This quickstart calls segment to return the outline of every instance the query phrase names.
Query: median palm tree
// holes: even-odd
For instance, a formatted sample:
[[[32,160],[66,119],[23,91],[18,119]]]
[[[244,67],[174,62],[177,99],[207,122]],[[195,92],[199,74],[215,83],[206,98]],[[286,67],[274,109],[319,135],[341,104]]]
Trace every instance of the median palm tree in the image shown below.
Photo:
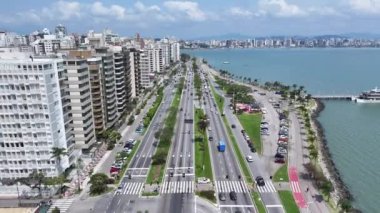
[[[52,157],[50,157],[55,159],[57,164],[58,164],[58,172],[60,173],[62,172],[61,161],[63,156],[67,155],[66,149],[65,148],[53,147],[52,150]]]

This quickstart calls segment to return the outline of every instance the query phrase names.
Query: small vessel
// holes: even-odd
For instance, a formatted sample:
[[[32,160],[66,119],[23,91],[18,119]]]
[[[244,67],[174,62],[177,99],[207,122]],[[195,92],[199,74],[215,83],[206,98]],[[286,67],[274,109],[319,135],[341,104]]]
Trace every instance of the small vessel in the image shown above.
[[[230,64],[230,62],[228,61],[224,61],[223,64]]]
[[[358,103],[380,103],[380,88],[379,90],[376,86],[375,88],[369,91],[365,91],[360,94],[355,100]]]

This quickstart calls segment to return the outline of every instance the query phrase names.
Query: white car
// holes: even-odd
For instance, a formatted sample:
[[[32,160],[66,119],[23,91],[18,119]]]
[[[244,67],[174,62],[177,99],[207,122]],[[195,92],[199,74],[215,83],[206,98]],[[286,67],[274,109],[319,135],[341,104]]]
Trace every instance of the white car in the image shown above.
[[[207,184],[211,182],[210,179],[204,177],[200,177],[199,179],[198,177],[198,183],[201,184]]]
[[[116,191],[117,195],[118,194],[122,193],[122,186],[118,186],[117,190]]]
[[[248,162],[253,162],[253,157],[251,155],[247,155],[246,158]]]
[[[211,131],[211,127],[208,127],[208,131]]]

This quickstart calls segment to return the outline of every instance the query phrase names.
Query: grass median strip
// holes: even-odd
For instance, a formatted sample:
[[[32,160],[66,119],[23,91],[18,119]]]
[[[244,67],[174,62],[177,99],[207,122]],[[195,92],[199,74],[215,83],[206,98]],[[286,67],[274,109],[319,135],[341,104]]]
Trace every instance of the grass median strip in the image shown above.
[[[273,177],[273,181],[276,182],[289,182],[288,172],[288,168],[287,164],[285,164],[281,166],[276,172]]]
[[[252,196],[255,202],[257,209],[259,213],[266,213],[266,210],[264,205],[258,192],[252,192]]]
[[[206,122],[203,120],[207,118],[205,118],[205,114],[202,109],[196,108],[194,117],[195,133],[195,174],[197,178],[200,177],[204,177],[209,178],[212,182],[213,178],[211,163],[209,148],[208,140],[206,132],[206,125],[202,125],[201,122]],[[200,128],[203,127],[205,128]]]
[[[155,153],[152,158],[152,163],[148,175],[146,183],[150,184],[153,183],[161,183],[163,178],[166,161],[171,144],[174,133],[174,130],[176,123],[178,109],[180,102],[182,91],[184,84],[184,78],[182,78],[177,86],[177,90],[172,103],[169,110],[168,115],[165,120],[164,127],[160,132],[159,137],[159,142]]]
[[[253,143],[258,153],[262,154],[262,144],[260,130],[260,126],[262,118],[262,114],[261,113],[257,113],[251,114],[244,113],[239,115],[238,114],[238,118],[243,127],[248,135],[253,141]]]
[[[286,212],[289,213],[299,213],[299,210],[297,205],[295,201],[291,191],[284,190],[280,190],[279,192],[278,190],[279,196],[284,207]]]

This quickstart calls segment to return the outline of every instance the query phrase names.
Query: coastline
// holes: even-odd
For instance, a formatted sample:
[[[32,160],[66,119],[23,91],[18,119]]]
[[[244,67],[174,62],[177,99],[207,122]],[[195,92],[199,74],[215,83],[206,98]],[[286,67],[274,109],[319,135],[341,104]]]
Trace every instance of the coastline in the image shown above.
[[[318,159],[318,163],[321,167],[324,175],[331,181],[334,187],[334,191],[332,193],[332,198],[334,198],[335,205],[336,203],[337,205],[340,199],[346,199],[352,201],[353,197],[347,186],[341,178],[340,172],[336,167],[329,149],[327,140],[324,132],[324,128],[318,120],[320,113],[324,110],[325,106],[323,102],[317,99],[314,99],[316,104],[311,110],[311,118],[312,126],[316,134],[317,139],[319,146],[320,157]]]

